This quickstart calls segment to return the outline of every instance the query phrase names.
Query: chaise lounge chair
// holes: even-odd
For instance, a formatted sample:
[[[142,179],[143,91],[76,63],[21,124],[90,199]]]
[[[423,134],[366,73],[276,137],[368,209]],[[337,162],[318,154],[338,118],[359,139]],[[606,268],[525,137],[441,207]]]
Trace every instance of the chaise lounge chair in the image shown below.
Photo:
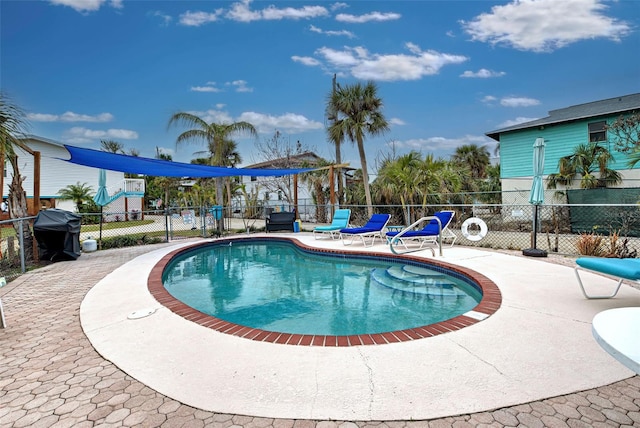
[[[389,214],[373,214],[372,216],[364,226],[353,228],[344,228],[340,230],[340,237],[342,240],[344,245],[349,245],[353,243],[354,239],[359,238],[362,240],[364,246],[371,246],[375,243],[376,236],[383,239],[383,231],[392,216]],[[367,245],[366,238],[371,238],[371,244]]]
[[[386,233],[387,238],[391,244],[401,244],[407,249],[407,241],[416,241],[420,243],[421,250],[426,243],[437,244],[439,236],[442,240],[451,239],[451,245],[452,247],[457,237],[448,227],[455,215],[455,211],[444,210],[435,213],[434,216],[423,217],[408,227],[400,231],[392,231]],[[429,221],[422,229],[415,230],[415,228],[426,221]]]
[[[575,273],[580,287],[585,298],[590,299],[603,299],[615,297],[620,289],[624,279],[640,282],[640,259],[634,258],[623,258],[625,259],[616,258],[581,257],[576,260]],[[612,294],[606,295],[591,295],[587,293],[579,273],[579,268],[613,276],[619,278],[617,285]]]
[[[325,235],[329,235],[331,239],[335,239],[339,238],[340,234],[339,235],[340,230],[348,227],[351,213],[351,209],[339,209],[335,211],[331,224],[326,226],[318,226],[313,229],[313,234],[315,239],[319,239],[319,237]]]

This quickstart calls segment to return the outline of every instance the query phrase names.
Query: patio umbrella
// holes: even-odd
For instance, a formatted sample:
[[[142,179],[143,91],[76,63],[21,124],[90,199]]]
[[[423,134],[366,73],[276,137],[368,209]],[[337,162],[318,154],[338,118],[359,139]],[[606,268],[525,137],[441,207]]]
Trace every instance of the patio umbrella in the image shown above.
[[[546,251],[537,249],[538,213],[538,208],[544,201],[544,187],[542,178],[544,169],[544,157],[545,145],[544,138],[537,138],[534,143],[533,148],[533,181],[530,193],[529,202],[534,206],[533,225],[532,248],[523,250],[523,254],[530,256],[544,257],[547,255]]]
[[[99,172],[99,176],[98,189],[93,199],[96,205],[100,206],[100,216],[99,239],[99,244],[101,249],[102,228],[103,220],[103,207],[110,202],[110,197],[107,190],[106,185],[106,170],[100,168]]]

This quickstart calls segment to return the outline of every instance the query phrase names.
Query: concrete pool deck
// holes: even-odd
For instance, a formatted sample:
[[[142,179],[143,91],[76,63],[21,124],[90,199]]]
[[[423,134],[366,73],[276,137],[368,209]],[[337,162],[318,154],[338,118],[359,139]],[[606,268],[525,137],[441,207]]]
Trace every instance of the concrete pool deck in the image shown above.
[[[399,421],[428,420],[458,415],[490,411],[600,387],[631,378],[635,385],[635,415],[640,407],[637,377],[598,346],[591,334],[591,321],[598,312],[609,308],[640,305],[640,290],[625,285],[616,299],[590,301],[583,298],[571,267],[497,252],[461,247],[445,248],[443,256],[436,259],[481,272],[496,283],[502,292],[502,307],[488,319],[458,331],[420,340],[382,345],[331,348],[281,345],[254,341],[224,334],[195,324],[176,315],[153,299],[146,288],[146,280],[152,267],[165,254],[190,242],[167,246],[141,255],[109,273],[90,290],[79,309],[83,330],[97,351],[121,370],[159,393],[192,407],[211,412],[291,420]],[[343,246],[340,241],[316,240],[309,233],[285,234],[311,246],[363,252],[362,245]],[[587,274],[587,281],[594,290],[612,285],[613,280]],[[387,245],[378,244],[366,250],[390,253]],[[414,254],[432,258],[429,250]],[[147,311],[152,312],[149,316],[136,318]]]

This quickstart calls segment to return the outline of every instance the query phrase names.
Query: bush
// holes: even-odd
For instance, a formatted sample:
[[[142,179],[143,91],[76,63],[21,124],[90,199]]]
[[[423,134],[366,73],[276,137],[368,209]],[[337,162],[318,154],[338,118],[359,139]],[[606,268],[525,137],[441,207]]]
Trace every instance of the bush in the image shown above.
[[[604,246],[603,236],[595,233],[582,233],[576,244],[577,249],[579,254],[583,255],[599,257],[620,258],[635,258],[637,255],[637,251],[628,249],[629,238],[625,238],[620,244],[619,239],[619,235],[617,231],[612,231],[609,236],[609,247],[607,250]]]
[[[105,238],[102,239],[102,249],[120,248],[127,247],[142,245],[153,244],[163,242],[162,238],[156,237],[151,237],[145,234],[146,235],[125,235],[113,237]]]
[[[599,257],[603,256],[605,252],[604,248],[602,247],[603,237],[600,235],[593,233],[582,233],[576,243],[576,247],[579,254],[583,255]]]

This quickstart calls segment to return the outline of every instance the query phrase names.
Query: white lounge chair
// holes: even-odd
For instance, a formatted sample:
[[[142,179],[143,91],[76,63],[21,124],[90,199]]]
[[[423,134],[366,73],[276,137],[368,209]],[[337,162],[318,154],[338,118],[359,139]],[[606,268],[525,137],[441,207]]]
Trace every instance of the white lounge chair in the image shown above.
[[[589,257],[580,257],[576,261],[575,273],[580,287],[585,298],[590,299],[601,299],[612,298],[616,296],[621,287],[623,280],[627,279],[633,281],[640,282],[640,259],[634,258],[611,258]],[[587,293],[579,273],[579,269],[588,270],[613,276],[619,279],[616,287],[612,293],[607,295],[592,295]]]

